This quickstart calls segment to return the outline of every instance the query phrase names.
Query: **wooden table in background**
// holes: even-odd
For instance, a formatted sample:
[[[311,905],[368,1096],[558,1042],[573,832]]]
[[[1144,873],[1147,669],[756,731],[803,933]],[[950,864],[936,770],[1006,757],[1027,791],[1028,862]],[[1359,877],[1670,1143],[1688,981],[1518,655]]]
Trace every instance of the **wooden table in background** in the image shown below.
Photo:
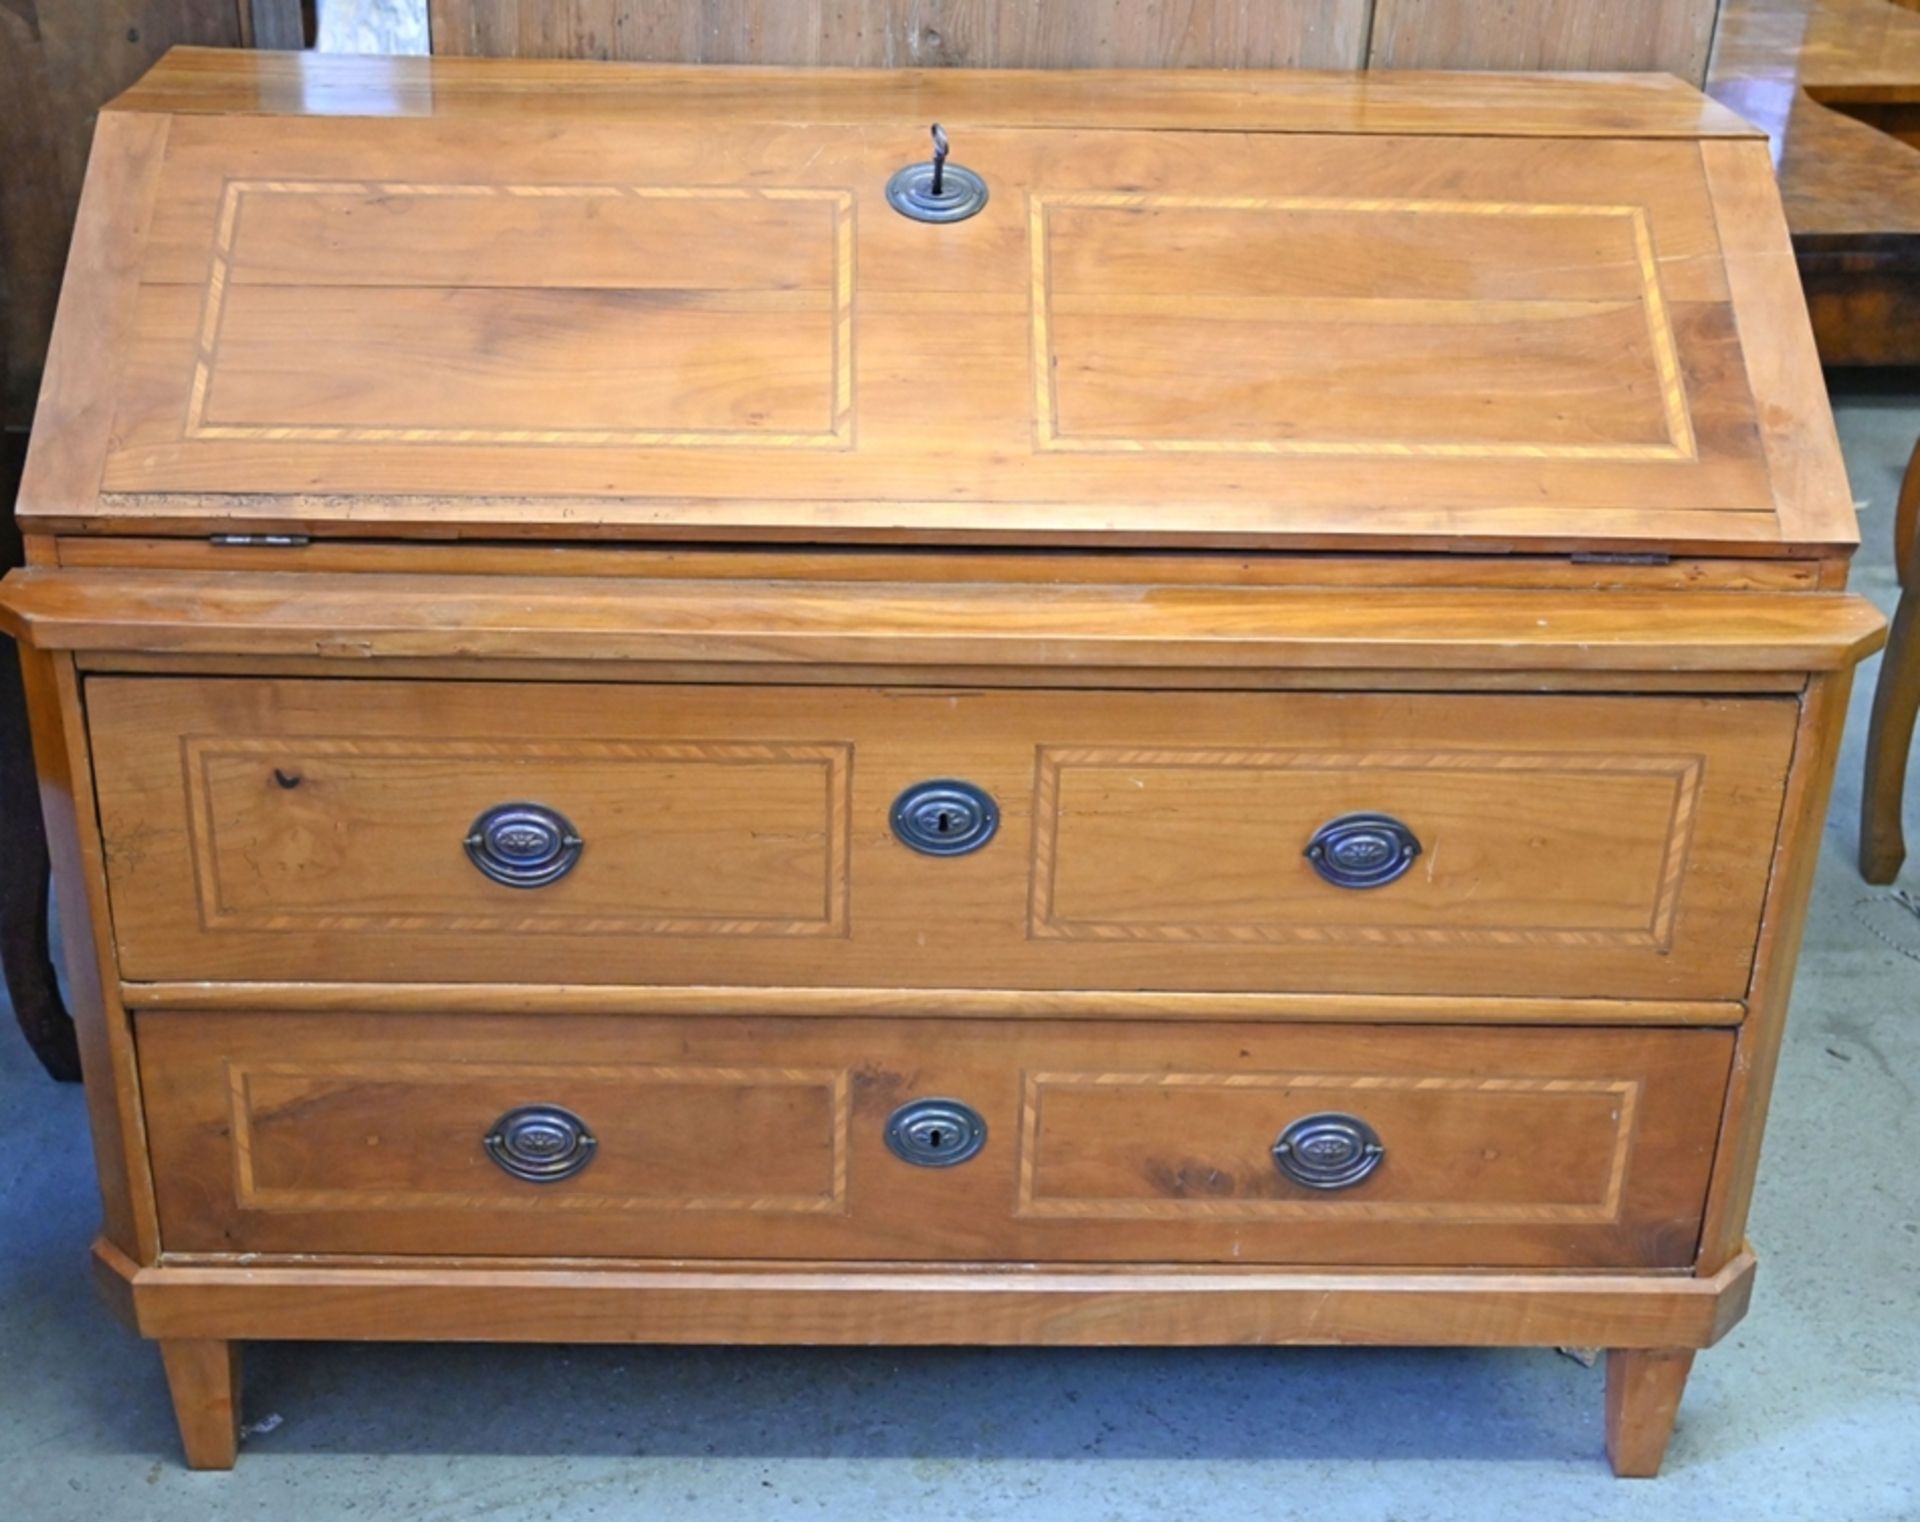
[[[1707,91],[1768,131],[1822,360],[1829,365],[1920,364],[1920,0],[1728,0],[1722,11]]]

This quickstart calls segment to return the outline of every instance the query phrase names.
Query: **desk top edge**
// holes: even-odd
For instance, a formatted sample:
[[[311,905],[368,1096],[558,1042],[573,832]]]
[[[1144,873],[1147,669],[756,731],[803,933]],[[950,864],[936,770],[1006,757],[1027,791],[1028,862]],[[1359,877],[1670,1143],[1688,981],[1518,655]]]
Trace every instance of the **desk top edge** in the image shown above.
[[[1765,135],[1744,118],[1671,75],[1658,74],[1480,74],[1409,71],[1235,70],[902,70],[657,64],[577,60],[359,56],[175,47],[147,75],[109,104],[108,111],[184,115],[241,114],[379,117],[452,117],[506,111],[523,116],[645,118],[722,105],[745,119],[855,122],[937,109],[982,123],[1036,127],[1301,133],[1648,138],[1757,138]]]

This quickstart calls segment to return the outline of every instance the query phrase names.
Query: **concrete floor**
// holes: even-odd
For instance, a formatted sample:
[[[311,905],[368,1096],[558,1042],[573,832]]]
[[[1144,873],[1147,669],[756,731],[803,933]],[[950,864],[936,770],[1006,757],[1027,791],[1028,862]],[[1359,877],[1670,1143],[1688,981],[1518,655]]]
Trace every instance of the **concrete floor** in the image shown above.
[[[1920,1083],[1920,916],[1857,877],[1852,860],[1866,705],[1878,662],[1863,670],[1841,767],[1752,1229],[1763,1260],[1752,1315],[1697,1364],[1662,1480],[1616,1483],[1601,1460],[1601,1374],[1548,1351],[1344,1350],[1096,1351],[886,1351],[260,1345],[249,1351],[246,1420],[261,1424],[232,1476],[193,1475],[182,1468],[157,1358],[95,1305],[84,1257],[97,1213],[79,1092],[47,1083],[19,1043],[0,1028],[0,1522],[237,1517],[332,1519],[765,1518],[1194,1519],[1326,1517],[1342,1519],[1835,1519],[1840,1522],[1920,1520],[1920,1181],[1915,1089]],[[1889,522],[1900,469],[1920,427],[1920,394],[1879,383],[1842,394],[1838,405],[1866,538],[1855,585],[1890,608]],[[1909,798],[1908,837],[1920,844],[1920,783]],[[1920,861],[1901,884],[1920,897]]]

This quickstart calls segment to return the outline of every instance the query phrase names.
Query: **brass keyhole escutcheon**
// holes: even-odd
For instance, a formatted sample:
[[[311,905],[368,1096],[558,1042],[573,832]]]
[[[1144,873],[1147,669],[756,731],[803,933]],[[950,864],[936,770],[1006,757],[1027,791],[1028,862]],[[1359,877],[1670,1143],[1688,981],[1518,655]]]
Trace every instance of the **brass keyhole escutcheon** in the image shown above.
[[[999,810],[993,798],[984,789],[958,779],[935,779],[910,786],[897,797],[891,811],[891,827],[902,844],[925,855],[958,856],[980,849],[992,839],[999,826]]]
[[[885,192],[890,205],[902,215],[918,221],[940,224],[962,221],[976,215],[989,199],[986,184],[979,174],[963,166],[949,163],[949,140],[943,127],[936,122],[931,128],[933,155],[930,160],[904,167],[891,176]]]
[[[920,1167],[941,1168],[961,1164],[977,1154],[986,1143],[987,1130],[983,1116],[961,1101],[944,1098],[925,1098],[909,1102],[895,1110],[887,1122],[885,1138],[890,1149],[901,1160]]]

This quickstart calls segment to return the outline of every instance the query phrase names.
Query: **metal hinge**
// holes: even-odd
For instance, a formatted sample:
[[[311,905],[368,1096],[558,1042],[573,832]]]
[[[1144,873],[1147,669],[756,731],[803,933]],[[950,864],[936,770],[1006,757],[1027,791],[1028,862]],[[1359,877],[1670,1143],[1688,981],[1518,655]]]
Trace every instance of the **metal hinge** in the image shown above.
[[[1671,556],[1664,552],[1588,552],[1572,554],[1571,559],[1573,564],[1588,565],[1661,566],[1670,564]]]
[[[304,535],[272,534],[215,534],[209,536],[211,545],[223,547],[281,548],[302,547],[309,545],[309,537]]]

